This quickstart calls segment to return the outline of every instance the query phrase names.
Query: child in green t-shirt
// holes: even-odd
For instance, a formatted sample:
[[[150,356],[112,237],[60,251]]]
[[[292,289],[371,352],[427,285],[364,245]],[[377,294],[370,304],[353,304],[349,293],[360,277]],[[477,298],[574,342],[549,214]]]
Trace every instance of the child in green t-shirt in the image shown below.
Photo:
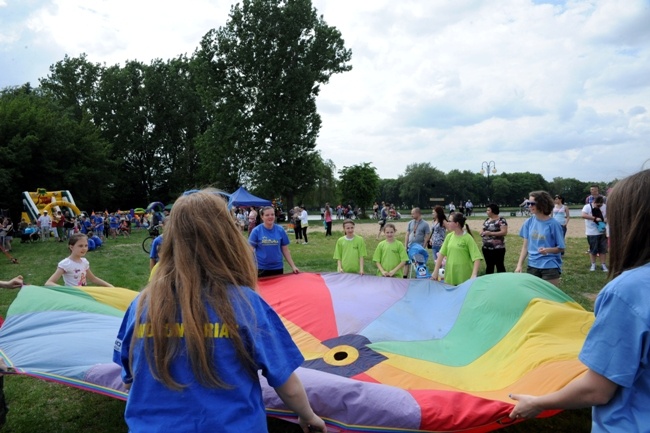
[[[386,239],[379,243],[373,255],[373,259],[378,269],[377,276],[393,277],[402,278],[404,265],[408,262],[408,255],[403,243],[395,239],[396,228],[394,224],[388,222],[384,229]]]
[[[363,238],[354,234],[355,222],[347,218],[343,223],[343,227],[346,235],[338,239],[336,244],[333,258],[337,261],[337,268],[338,272],[355,273],[364,274],[364,257],[367,255],[365,242]]]

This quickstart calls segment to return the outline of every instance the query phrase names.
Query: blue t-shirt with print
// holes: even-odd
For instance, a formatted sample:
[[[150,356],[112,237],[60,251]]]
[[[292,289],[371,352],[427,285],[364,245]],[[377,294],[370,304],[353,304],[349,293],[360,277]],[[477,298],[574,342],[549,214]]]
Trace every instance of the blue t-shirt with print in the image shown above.
[[[255,227],[251,232],[249,236],[248,242],[254,248],[257,261],[257,266],[259,270],[274,270],[283,269],[283,262],[282,247],[290,243],[288,236],[282,227],[274,224],[272,228],[268,229],[262,224]]]
[[[520,237],[528,240],[528,266],[539,269],[561,269],[562,265],[562,258],[561,253],[550,254],[543,254],[539,252],[539,248],[565,248],[564,236],[562,228],[558,221],[552,218],[545,220],[541,220],[534,216],[524,222],[520,231]]]
[[[147,362],[142,340],[137,340],[130,360],[129,355],[135,324],[135,317],[138,297],[132,303],[126,312],[115,343],[113,360],[122,367],[122,380],[131,384],[125,412],[125,420],[131,433],[250,432],[267,432],[266,416],[258,374],[252,375],[241,363],[229,338],[228,329],[223,326],[213,310],[208,307],[209,323],[205,324],[206,335],[214,341],[214,363],[219,375],[230,387],[226,389],[218,388],[208,388],[197,384],[181,337],[179,351],[171,366],[171,373],[175,380],[188,386],[179,391],[171,390],[152,376]],[[233,288],[229,297],[234,309],[239,332],[258,369],[272,387],[281,386],[304,360],[280,319],[270,306],[255,291],[244,287],[241,292]],[[177,323],[176,327],[182,329],[182,323]]]

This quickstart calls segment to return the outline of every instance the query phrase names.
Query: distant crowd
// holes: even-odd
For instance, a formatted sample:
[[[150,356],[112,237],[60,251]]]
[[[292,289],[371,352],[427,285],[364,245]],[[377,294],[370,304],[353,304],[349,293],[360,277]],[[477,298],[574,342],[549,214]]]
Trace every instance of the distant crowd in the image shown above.
[[[131,212],[93,212],[89,215],[83,214],[76,216],[60,210],[53,211],[51,216],[49,211],[45,210],[33,221],[28,221],[23,218],[16,228],[9,218],[4,218],[7,224],[3,223],[3,247],[10,251],[13,237],[21,237],[21,243],[35,242],[39,241],[44,242],[50,239],[59,242],[63,242],[67,240],[75,233],[98,236],[102,240],[110,238],[115,239],[119,236],[129,237],[132,228],[147,228],[156,224],[165,217],[161,214],[138,214]]]

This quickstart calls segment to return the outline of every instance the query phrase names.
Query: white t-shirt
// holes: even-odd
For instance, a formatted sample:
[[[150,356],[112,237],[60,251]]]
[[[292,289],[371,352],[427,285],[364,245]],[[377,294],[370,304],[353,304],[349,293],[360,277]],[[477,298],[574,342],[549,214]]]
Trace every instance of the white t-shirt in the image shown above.
[[[40,225],[40,227],[51,227],[51,218],[47,215],[43,215],[38,218],[38,221]]]
[[[302,210],[301,214],[300,215],[301,226],[303,227],[307,227],[308,225],[308,214],[306,210]]]
[[[604,234],[598,230],[598,224],[591,220],[585,218],[585,231],[587,236],[592,236],[599,235]],[[592,210],[592,204],[588,204],[583,207],[582,212],[587,214],[593,217]],[[604,203],[600,208],[604,218],[606,218],[606,206]]]
[[[89,263],[87,259],[81,257],[81,262],[76,262],[68,257],[58,263],[58,267],[64,270],[63,278],[65,286],[87,286],[86,275],[87,271],[89,268]]]

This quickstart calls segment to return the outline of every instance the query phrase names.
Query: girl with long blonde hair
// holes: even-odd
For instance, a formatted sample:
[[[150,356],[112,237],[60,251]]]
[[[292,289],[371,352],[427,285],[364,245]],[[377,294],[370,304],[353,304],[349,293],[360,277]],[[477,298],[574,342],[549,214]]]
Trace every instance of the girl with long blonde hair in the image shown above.
[[[298,414],[300,424],[306,433],[311,427],[325,432],[324,422],[312,411],[301,383],[294,371],[303,362],[303,358],[279,318],[255,291],[257,273],[250,249],[229,215],[225,201],[213,189],[188,192],[179,198],[166,222],[165,241],[162,245],[157,271],[150,282],[127,310],[116,342],[114,360],[122,366],[122,379],[130,389],[126,407],[125,418],[131,432],[242,432],[246,431],[267,432],[266,420],[261,388],[257,374],[260,370],[288,407]]]

